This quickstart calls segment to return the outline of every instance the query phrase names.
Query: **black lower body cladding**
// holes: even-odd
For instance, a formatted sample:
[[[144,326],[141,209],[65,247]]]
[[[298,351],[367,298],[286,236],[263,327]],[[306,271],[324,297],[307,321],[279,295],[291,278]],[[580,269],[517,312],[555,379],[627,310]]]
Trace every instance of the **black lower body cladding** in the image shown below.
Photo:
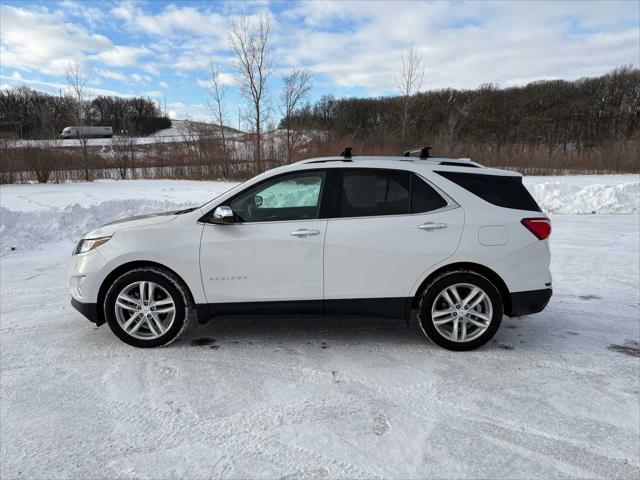
[[[511,306],[510,311],[505,313],[510,317],[515,317],[537,313],[543,310],[547,305],[552,295],[552,288],[537,290],[511,293]]]
[[[97,304],[95,303],[83,303],[71,298],[71,305],[79,312],[83,315],[90,321],[98,326],[106,322],[101,318],[98,313]]]

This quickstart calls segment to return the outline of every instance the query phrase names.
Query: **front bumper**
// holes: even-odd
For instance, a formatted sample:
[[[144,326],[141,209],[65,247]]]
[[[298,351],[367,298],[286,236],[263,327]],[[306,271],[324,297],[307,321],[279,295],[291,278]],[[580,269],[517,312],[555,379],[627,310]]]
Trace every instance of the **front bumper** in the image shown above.
[[[515,317],[537,313],[543,310],[548,303],[552,295],[552,288],[545,289],[510,293],[511,304],[509,311],[505,313],[510,317]]]
[[[101,324],[105,323],[101,315],[99,315],[98,309],[96,303],[84,303],[72,298],[71,301],[71,305],[79,312],[83,315],[90,321],[98,326],[103,325]]]

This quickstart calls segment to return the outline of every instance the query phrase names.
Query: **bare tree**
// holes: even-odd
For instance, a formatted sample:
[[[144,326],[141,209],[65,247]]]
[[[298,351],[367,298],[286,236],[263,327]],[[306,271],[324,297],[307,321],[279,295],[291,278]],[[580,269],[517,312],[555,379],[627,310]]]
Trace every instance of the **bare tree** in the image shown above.
[[[33,173],[39,183],[47,183],[50,177],[52,172],[58,168],[58,163],[59,151],[57,147],[57,140],[46,140],[36,147],[29,147],[25,148],[25,161],[26,165]]]
[[[284,117],[286,133],[287,164],[291,162],[293,150],[299,138],[299,135],[293,136],[291,126],[291,117],[293,112],[296,108],[307,96],[311,89],[311,77],[309,71],[298,69],[294,67],[290,72],[283,77],[283,86],[280,93],[281,107],[281,112]]]
[[[421,89],[425,74],[424,60],[422,55],[412,42],[402,55],[401,62],[401,69],[396,78],[396,86],[403,98],[402,125],[401,137],[403,144],[405,141],[411,97]]]
[[[137,173],[135,164],[136,162],[136,146],[137,142],[135,137],[130,136],[128,132],[123,134],[113,137],[112,142],[112,154],[109,158],[107,163],[116,169],[121,179],[125,179],[127,176],[127,170],[130,169],[132,178],[136,178]]]
[[[70,115],[76,129],[81,148],[83,166],[85,177],[85,181],[91,181],[91,169],[88,145],[88,141],[85,128],[87,119],[87,87],[88,77],[83,73],[79,59],[77,57],[73,60],[69,61],[66,72],[67,83],[69,92],[73,99]]]
[[[268,13],[263,13],[256,19],[252,21],[246,16],[232,18],[229,23],[228,42],[235,55],[235,67],[241,79],[241,87],[240,92],[250,105],[251,115],[250,122],[255,132],[255,158],[257,170],[260,171],[262,162],[261,141],[262,128],[268,118],[267,111],[267,98],[268,80],[272,73],[270,38],[272,33],[271,18]]]
[[[223,164],[223,176],[226,176],[226,164],[230,161],[230,157],[226,139],[225,124],[224,98],[226,93],[226,88],[221,82],[221,77],[219,67],[211,62],[209,69],[208,89],[210,97],[208,104],[213,116],[214,121],[218,127],[221,143],[223,159],[222,166]]]

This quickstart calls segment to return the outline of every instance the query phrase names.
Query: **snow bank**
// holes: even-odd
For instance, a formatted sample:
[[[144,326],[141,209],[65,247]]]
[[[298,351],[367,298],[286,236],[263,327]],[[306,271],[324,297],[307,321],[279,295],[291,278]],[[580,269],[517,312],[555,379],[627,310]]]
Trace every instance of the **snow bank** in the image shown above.
[[[110,200],[95,205],[83,206],[78,204],[70,205],[64,208],[41,211],[14,211],[0,206],[0,252],[4,253],[14,247],[20,250],[24,250],[33,246],[63,240],[78,240],[85,233],[101,225],[115,220],[148,213],[178,210],[193,205],[188,203],[178,203],[166,201],[141,200]]]
[[[0,252],[4,253],[13,246],[20,250],[58,240],[76,240],[84,233],[102,224],[114,220],[142,214],[174,210],[202,204],[232,187],[235,183],[159,180],[131,180],[127,181],[103,181],[99,182],[37,185],[0,185]],[[525,177],[524,183],[545,212],[557,214],[626,213],[640,213],[640,186],[639,177],[635,175],[608,175],[601,176]],[[264,193],[264,202],[269,205],[282,201],[282,192],[273,189]],[[305,203],[317,195],[317,186],[309,185]]]
[[[62,209],[75,204],[85,207],[112,200],[165,201],[180,204],[201,205],[238,184],[234,182],[155,180],[100,180],[89,183],[41,184],[26,184],[0,185],[0,206],[15,211],[37,211],[55,209]]]
[[[62,240],[77,240],[85,233],[96,227],[114,220],[150,213],[170,211],[200,205],[233,187],[236,183],[158,180],[128,180],[124,181],[98,181],[90,183],[7,185],[0,186],[0,254],[14,247],[20,250],[47,243]]]
[[[587,176],[548,177],[524,177],[524,183],[538,203],[545,212],[559,214],[585,214],[596,213],[600,214],[623,213],[635,213],[640,212],[640,186],[639,175],[589,175]]]

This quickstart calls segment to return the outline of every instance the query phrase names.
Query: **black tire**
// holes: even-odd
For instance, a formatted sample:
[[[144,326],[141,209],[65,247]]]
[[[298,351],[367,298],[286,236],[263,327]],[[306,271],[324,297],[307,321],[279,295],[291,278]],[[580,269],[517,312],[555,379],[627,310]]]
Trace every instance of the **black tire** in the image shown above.
[[[501,323],[503,315],[503,305],[501,296],[498,290],[492,282],[482,275],[472,271],[462,270],[444,272],[422,291],[420,298],[418,312],[418,323],[423,333],[435,344],[448,350],[461,351],[473,350],[482,346],[491,340],[495,335]],[[469,341],[455,341],[451,340],[440,333],[433,322],[432,309],[438,296],[447,288],[459,284],[466,284],[478,287],[483,290],[491,303],[492,313],[488,328],[479,336]]]
[[[170,272],[157,267],[142,267],[128,271],[117,278],[109,288],[105,296],[103,307],[106,320],[114,334],[124,342],[135,347],[146,348],[165,346],[176,340],[184,331],[187,327],[191,317],[195,315],[195,309],[187,288],[179,278]],[[166,290],[175,304],[175,316],[171,325],[164,334],[152,339],[143,339],[130,336],[120,325],[116,316],[116,300],[118,296],[127,286],[139,281],[147,281],[156,283]]]

